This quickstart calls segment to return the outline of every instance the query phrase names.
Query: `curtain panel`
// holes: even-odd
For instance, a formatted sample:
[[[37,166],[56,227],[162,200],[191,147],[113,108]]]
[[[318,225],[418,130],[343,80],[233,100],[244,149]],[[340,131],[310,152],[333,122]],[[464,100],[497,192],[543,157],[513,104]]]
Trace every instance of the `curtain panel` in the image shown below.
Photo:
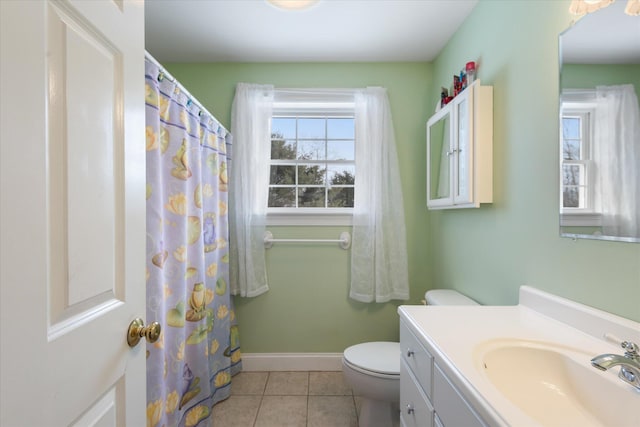
[[[355,96],[356,150],[356,183],[355,187],[351,259],[351,279],[350,298],[363,302],[386,302],[392,299],[405,300],[409,298],[409,290],[404,207],[392,117],[386,89],[378,87],[371,87],[361,91],[357,91]]]
[[[255,297],[269,290],[265,260],[264,236],[268,193],[266,188],[269,178],[269,166],[271,142],[271,119],[273,108],[274,86],[240,83],[236,86],[236,92],[232,107],[232,132],[234,136],[234,166],[231,171],[231,178],[234,183],[230,190],[230,227],[231,241],[230,274],[232,294],[247,297]]]

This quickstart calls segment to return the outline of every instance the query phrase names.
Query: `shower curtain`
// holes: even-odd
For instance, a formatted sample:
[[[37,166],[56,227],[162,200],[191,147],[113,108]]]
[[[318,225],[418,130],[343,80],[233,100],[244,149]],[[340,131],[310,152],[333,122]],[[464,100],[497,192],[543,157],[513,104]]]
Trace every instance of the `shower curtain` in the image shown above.
[[[231,376],[241,369],[238,331],[229,289],[229,261],[227,199],[231,136],[211,115],[196,106],[178,83],[169,79],[155,62],[147,58],[145,73],[146,90],[147,210],[147,254],[146,261],[147,319],[161,322],[162,333],[158,342],[147,345],[147,426],[203,426],[207,424],[214,404],[229,397]]]

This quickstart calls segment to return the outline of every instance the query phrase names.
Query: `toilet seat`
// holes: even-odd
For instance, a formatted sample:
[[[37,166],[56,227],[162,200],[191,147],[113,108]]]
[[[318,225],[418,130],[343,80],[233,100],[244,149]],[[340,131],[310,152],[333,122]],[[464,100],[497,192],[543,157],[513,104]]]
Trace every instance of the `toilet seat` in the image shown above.
[[[368,342],[349,347],[344,351],[343,358],[344,363],[351,368],[364,374],[370,375],[382,378],[395,378],[400,376],[400,346],[398,342]]]

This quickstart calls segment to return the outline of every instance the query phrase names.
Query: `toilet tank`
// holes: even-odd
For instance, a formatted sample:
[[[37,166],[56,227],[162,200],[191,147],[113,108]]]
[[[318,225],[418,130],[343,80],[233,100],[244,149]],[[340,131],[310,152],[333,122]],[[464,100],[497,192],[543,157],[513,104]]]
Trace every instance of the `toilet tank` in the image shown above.
[[[464,295],[454,290],[446,289],[436,289],[425,292],[425,297],[427,305],[449,305],[453,306],[458,305],[478,305],[478,303]]]

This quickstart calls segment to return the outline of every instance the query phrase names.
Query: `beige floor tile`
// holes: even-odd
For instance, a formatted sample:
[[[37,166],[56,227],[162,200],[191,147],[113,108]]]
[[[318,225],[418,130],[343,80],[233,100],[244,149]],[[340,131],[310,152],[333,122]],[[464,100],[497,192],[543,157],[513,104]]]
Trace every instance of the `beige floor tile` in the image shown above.
[[[267,372],[242,372],[232,377],[231,390],[231,395],[261,395],[264,393],[267,380],[269,373]]]
[[[208,427],[357,427],[357,409],[360,405],[360,398],[354,397],[351,388],[345,383],[341,372],[310,371],[312,372],[243,372],[233,377],[230,398],[214,406]]]
[[[272,396],[277,395],[287,396],[302,395],[307,395],[309,388],[309,372],[270,372],[264,394]]]
[[[345,382],[344,377],[342,372],[312,372],[309,373],[309,395],[318,395],[335,396],[352,395],[352,391],[349,385]]]
[[[309,396],[308,407],[308,418],[307,427],[357,427],[357,421],[353,397],[351,396]]]
[[[236,396],[232,395],[226,400],[221,402],[214,406],[209,426],[212,427],[253,427],[262,398],[262,396]]]
[[[255,423],[255,427],[306,427],[307,423],[307,396],[264,396]]]

